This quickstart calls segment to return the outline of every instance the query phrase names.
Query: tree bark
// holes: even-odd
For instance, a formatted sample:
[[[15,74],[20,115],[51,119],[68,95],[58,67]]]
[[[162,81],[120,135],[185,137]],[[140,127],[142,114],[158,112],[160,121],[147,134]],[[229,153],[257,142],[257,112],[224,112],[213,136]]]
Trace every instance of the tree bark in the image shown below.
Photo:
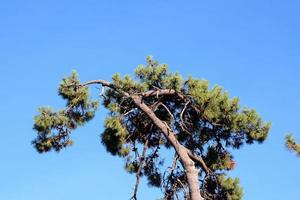
[[[157,127],[162,131],[164,135],[172,145],[177,153],[183,166],[185,170],[186,175],[189,188],[190,199],[193,200],[204,200],[200,193],[198,177],[198,172],[193,161],[190,157],[187,149],[179,143],[176,137],[174,132],[172,131],[168,125],[158,118],[155,114],[147,105],[142,102],[142,98],[141,97],[136,95],[132,95],[131,97],[136,105],[138,107],[148,115],[148,116]]]

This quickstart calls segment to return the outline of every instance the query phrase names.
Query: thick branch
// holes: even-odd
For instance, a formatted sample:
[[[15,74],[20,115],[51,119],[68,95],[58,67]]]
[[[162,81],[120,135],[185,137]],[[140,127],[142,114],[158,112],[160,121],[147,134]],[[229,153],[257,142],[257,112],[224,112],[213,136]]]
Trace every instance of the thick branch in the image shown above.
[[[115,88],[115,86],[111,83],[109,81],[103,80],[92,80],[90,81],[89,81],[81,85],[81,86],[85,86],[95,84],[102,84],[100,85],[108,87],[112,88]]]
[[[156,116],[154,112],[142,101],[141,97],[136,95],[133,95],[131,96],[136,105],[143,111],[145,112],[152,121],[163,133],[170,142],[174,147],[178,154],[179,156],[183,149],[179,148],[179,146],[183,147],[178,141],[176,137],[175,138],[175,133],[170,130],[169,126],[166,124]]]
[[[89,81],[82,86],[86,86],[92,84],[101,84],[102,86],[106,86],[111,88],[119,92],[125,96],[130,98],[134,101],[135,105],[145,113],[152,121],[155,126],[161,130],[163,134],[172,145],[178,155],[183,166],[185,170],[190,191],[190,196],[191,200],[203,200],[203,197],[201,197],[200,192],[198,180],[198,172],[195,167],[193,160],[190,157],[188,151],[190,151],[180,144],[176,137],[176,135],[170,128],[170,127],[156,116],[152,109],[145,104],[141,98],[151,96],[158,95],[163,95],[174,94],[177,92],[174,90],[163,90],[149,91],[145,93],[141,94],[130,94],[120,89],[115,87],[112,83],[102,80],[95,80],[93,81]],[[183,99],[185,97],[178,93],[178,96]]]
[[[115,88],[115,87],[111,82],[104,80],[100,80],[100,79],[98,80],[93,80],[86,82],[80,86],[84,86],[96,84],[101,84],[99,85]]]
[[[157,90],[150,90],[144,93],[137,93],[145,97],[155,96],[166,95],[171,95],[176,93],[177,92],[173,89],[159,89]],[[114,89],[119,89],[117,88],[116,88],[114,84],[108,81],[99,79],[97,80],[92,80],[85,83],[80,86],[84,86],[96,84],[100,84],[100,85]]]
[[[104,87],[108,87],[117,91],[124,95],[124,96],[129,97],[130,97],[129,93],[125,92],[126,91],[121,90],[114,85],[114,84],[110,82],[105,80],[102,80],[98,79],[100,80],[95,80],[89,81],[81,85],[82,86],[86,86],[95,84],[99,84],[103,86]]]
[[[176,93],[177,92],[173,89],[159,89],[157,90],[150,90],[146,92],[141,94],[144,97],[156,96],[165,95],[171,95]]]
[[[200,194],[198,179],[198,173],[195,167],[194,163],[188,154],[188,150],[183,146],[180,144],[176,137],[174,132],[170,129],[168,125],[158,118],[152,110],[143,102],[141,97],[136,95],[132,95],[131,97],[136,105],[144,112],[145,112],[152,121],[162,132],[167,139],[172,145],[180,158],[180,160],[185,169],[190,190],[190,194],[191,200],[203,200],[203,199]]]

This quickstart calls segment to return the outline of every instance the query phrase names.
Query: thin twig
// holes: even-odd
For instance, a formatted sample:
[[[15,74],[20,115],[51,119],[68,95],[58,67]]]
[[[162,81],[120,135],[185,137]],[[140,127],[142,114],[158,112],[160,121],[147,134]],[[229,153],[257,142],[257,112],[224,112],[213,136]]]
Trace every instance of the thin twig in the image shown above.
[[[182,187],[184,194],[184,198],[187,199],[187,194],[188,194],[183,183],[182,183],[180,179],[177,178],[178,184],[179,182]]]
[[[122,117],[126,116],[131,113],[135,111],[137,109],[135,108],[134,108],[130,110],[129,111],[123,114],[122,113]]]
[[[142,156],[140,158],[140,164],[138,170],[136,174],[136,182],[134,190],[134,194],[131,199],[136,200],[137,200],[137,196],[138,188],[140,181],[142,168],[144,167],[145,162],[145,158],[148,147],[149,140],[146,140],[146,141],[143,148]]]

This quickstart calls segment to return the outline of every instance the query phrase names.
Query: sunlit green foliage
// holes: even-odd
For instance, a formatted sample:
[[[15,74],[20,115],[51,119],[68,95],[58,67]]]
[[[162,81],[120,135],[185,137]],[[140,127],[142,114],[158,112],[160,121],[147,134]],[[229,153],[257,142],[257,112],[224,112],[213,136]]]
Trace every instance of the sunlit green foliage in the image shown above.
[[[221,186],[224,197],[222,198],[229,200],[243,199],[242,198],[243,194],[243,190],[242,189],[239,185],[239,181],[238,178],[235,178],[233,179],[229,177],[230,178],[226,178],[225,176],[220,176],[219,178],[219,182]]]
[[[84,87],[80,87],[80,83],[75,72],[73,72],[70,77],[63,79],[60,85],[58,90],[60,96],[67,100],[66,109],[58,111],[54,111],[50,108],[45,107],[38,110],[40,114],[35,117],[34,129],[37,131],[38,135],[36,139],[32,142],[39,153],[50,151],[52,149],[58,151],[65,147],[73,144],[73,141],[69,138],[71,131],[82,125],[93,118],[96,110],[98,106],[98,101],[93,101],[89,99],[88,88]]]

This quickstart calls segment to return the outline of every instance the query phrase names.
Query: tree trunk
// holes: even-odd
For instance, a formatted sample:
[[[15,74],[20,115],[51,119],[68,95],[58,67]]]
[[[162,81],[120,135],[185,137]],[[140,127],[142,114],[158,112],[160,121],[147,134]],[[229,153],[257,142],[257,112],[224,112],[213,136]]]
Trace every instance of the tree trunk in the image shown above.
[[[143,111],[144,111],[156,126],[162,131],[164,135],[172,145],[177,153],[184,168],[186,173],[189,190],[191,200],[204,200],[200,193],[198,177],[198,172],[193,161],[189,156],[188,151],[185,147],[180,144],[177,139],[174,132],[170,129],[168,125],[158,118],[155,114],[147,105],[143,103],[141,97],[139,96],[131,96],[136,105]]]
[[[188,159],[184,159],[181,158],[183,164],[185,169],[186,177],[187,175],[187,180],[189,187],[190,199],[193,200],[205,200],[203,199],[205,198],[201,197],[199,186],[198,177],[198,172],[195,166],[193,161],[189,158]],[[186,161],[184,162],[183,160],[184,160]]]

